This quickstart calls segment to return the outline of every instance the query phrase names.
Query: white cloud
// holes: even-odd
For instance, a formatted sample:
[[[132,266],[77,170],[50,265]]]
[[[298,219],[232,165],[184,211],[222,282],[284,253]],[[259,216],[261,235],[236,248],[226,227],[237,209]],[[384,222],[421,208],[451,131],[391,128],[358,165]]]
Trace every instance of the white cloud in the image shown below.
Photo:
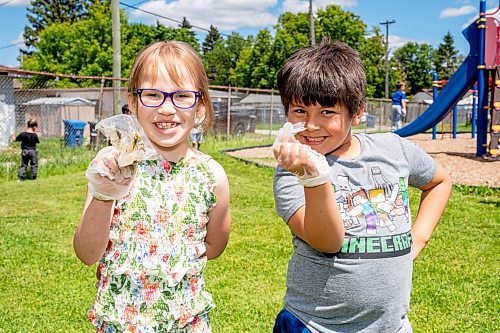
[[[389,35],[389,49],[393,51],[403,46],[408,42],[413,41],[411,40],[401,36],[393,35]]]
[[[474,6],[470,5],[466,5],[459,8],[447,8],[443,10],[440,14],[440,18],[446,18],[460,16],[467,15],[471,13],[477,12],[479,10]]]
[[[500,11],[497,11],[497,7],[493,7],[491,8],[486,10],[486,13],[495,13],[494,15],[490,15],[495,18],[496,18],[496,20],[500,21]],[[468,26],[479,18],[478,14],[469,19],[463,24],[462,29],[464,29],[468,27]]]
[[[219,31],[232,31],[237,29],[246,27],[253,28],[263,27],[273,25],[277,22],[277,18],[266,10],[277,4],[277,0],[254,0],[250,2],[241,0],[178,0],[167,2],[163,0],[157,0],[148,2],[140,6],[141,9],[154,13],[179,21],[185,16],[192,25],[208,29],[212,25],[216,27]],[[138,11],[131,10],[131,17],[139,19],[144,22],[153,23],[158,20],[162,24],[169,26],[177,27],[178,23],[167,20]]]
[[[405,45],[406,43],[411,42],[419,44],[423,44],[424,43],[432,45],[433,43],[428,41],[418,40],[414,40],[406,38],[401,36],[395,35],[389,35],[389,52],[391,56],[393,52]]]
[[[309,12],[309,0],[284,0],[283,5],[283,12],[287,12],[286,11],[294,13],[301,12]],[[313,0],[313,9],[322,8],[332,4],[338,5],[343,8],[348,8],[357,6],[357,0]]]

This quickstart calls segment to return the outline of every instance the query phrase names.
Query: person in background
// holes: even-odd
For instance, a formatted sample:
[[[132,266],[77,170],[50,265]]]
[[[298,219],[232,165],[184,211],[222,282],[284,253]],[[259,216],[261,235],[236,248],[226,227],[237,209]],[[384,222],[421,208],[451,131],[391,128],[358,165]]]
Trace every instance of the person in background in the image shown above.
[[[129,115],[131,115],[132,114],[129,108],[128,104],[126,104],[122,106],[122,114]]]
[[[193,149],[194,148],[199,150],[200,149],[203,138],[203,132],[199,125],[196,125],[190,132],[190,138]]]
[[[213,110],[209,95],[208,80],[202,61],[196,51],[188,43],[170,41],[154,43],[144,48],[136,58],[131,71],[128,92],[128,105],[157,153],[156,157],[119,167],[118,160],[123,154],[112,145],[99,151],[87,170],[88,190],[80,222],[75,233],[73,244],[76,255],[86,266],[99,262],[97,297],[87,315],[98,332],[170,332],[209,333],[210,329],[209,313],[215,306],[212,296],[206,289],[204,271],[208,260],[214,259],[223,253],[228,241],[230,229],[229,186],[225,172],[221,165],[209,156],[191,147],[187,138],[197,119],[203,118],[202,128],[209,127],[213,119]]]
[[[402,121],[406,113],[406,97],[404,91],[403,92],[404,87],[403,83],[399,82],[396,85],[397,91],[393,93],[392,98],[392,119],[391,130],[394,131],[400,129],[402,126]]]
[[[31,175],[33,180],[35,180],[37,176],[38,166],[38,153],[36,145],[40,142],[38,136],[35,132],[38,126],[38,124],[36,120],[30,118],[27,122],[27,130],[19,134],[15,139],[16,142],[21,142],[21,166],[18,175],[18,182],[24,181],[27,169],[31,164]]]
[[[278,73],[277,83],[283,105],[289,122],[281,129],[273,146],[273,151],[278,163],[274,177],[274,193],[276,210],[293,234],[293,254],[288,264],[284,309],[279,313],[275,322],[274,333],[384,332],[411,333],[412,329],[408,316],[412,281],[413,262],[426,246],[445,209],[451,190],[451,181],[444,169],[417,145],[393,133],[353,134],[351,127],[359,125],[365,106],[366,77],[363,64],[357,52],[344,43],[325,40],[319,45],[308,47],[293,54]],[[409,200],[409,186],[417,188],[421,191],[419,206],[413,224]]]

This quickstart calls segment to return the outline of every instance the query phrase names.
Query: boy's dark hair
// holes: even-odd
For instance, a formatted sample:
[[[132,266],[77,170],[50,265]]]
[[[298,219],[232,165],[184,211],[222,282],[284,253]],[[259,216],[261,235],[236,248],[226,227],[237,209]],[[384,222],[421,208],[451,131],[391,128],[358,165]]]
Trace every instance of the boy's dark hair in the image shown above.
[[[399,90],[403,87],[403,83],[399,82],[396,84],[396,89]]]
[[[277,83],[283,105],[287,115],[290,103],[295,102],[301,102],[307,106],[318,103],[323,106],[344,105],[352,118],[365,104],[366,77],[363,64],[358,53],[345,43],[324,38],[320,45],[308,47],[295,52],[278,72]]]
[[[29,118],[27,122],[27,127],[32,128],[38,127],[38,124],[36,120],[31,118]]]

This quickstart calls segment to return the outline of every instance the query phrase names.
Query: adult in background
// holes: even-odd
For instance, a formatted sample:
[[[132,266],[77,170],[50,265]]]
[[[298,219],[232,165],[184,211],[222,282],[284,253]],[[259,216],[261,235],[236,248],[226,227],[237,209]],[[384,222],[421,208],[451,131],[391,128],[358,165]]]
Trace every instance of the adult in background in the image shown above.
[[[404,87],[403,83],[399,82],[396,85],[397,91],[393,93],[392,98],[392,121],[391,130],[394,131],[402,127],[402,120],[406,113],[406,97],[403,91]]]
[[[32,179],[35,180],[37,176],[38,162],[38,153],[35,145],[39,143],[39,138],[35,132],[38,125],[36,120],[30,118],[27,122],[27,129],[23,132],[18,135],[15,139],[16,142],[21,142],[21,166],[18,175],[18,182],[23,181],[29,164],[31,165],[31,171]]]

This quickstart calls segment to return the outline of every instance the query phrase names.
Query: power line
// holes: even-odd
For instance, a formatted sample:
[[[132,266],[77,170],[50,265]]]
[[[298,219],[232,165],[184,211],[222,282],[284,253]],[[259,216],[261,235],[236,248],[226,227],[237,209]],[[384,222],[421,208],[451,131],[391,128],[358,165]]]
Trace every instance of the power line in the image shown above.
[[[182,21],[181,21],[171,18],[152,12],[144,10],[134,6],[126,4],[122,2],[120,2],[119,1],[120,5],[137,10],[138,11],[151,15],[180,24],[182,24]],[[190,26],[192,27],[201,30],[209,32],[212,30],[206,28],[193,25]],[[228,37],[230,37],[230,35],[218,32],[220,33],[218,34]]]
[[[12,47],[19,45],[24,44],[24,40],[23,42],[19,42],[14,44],[11,44],[0,47],[0,51],[2,49],[4,49]]]
[[[8,1],[1,3],[0,2],[0,7],[9,3],[13,1],[14,0],[8,0]]]

